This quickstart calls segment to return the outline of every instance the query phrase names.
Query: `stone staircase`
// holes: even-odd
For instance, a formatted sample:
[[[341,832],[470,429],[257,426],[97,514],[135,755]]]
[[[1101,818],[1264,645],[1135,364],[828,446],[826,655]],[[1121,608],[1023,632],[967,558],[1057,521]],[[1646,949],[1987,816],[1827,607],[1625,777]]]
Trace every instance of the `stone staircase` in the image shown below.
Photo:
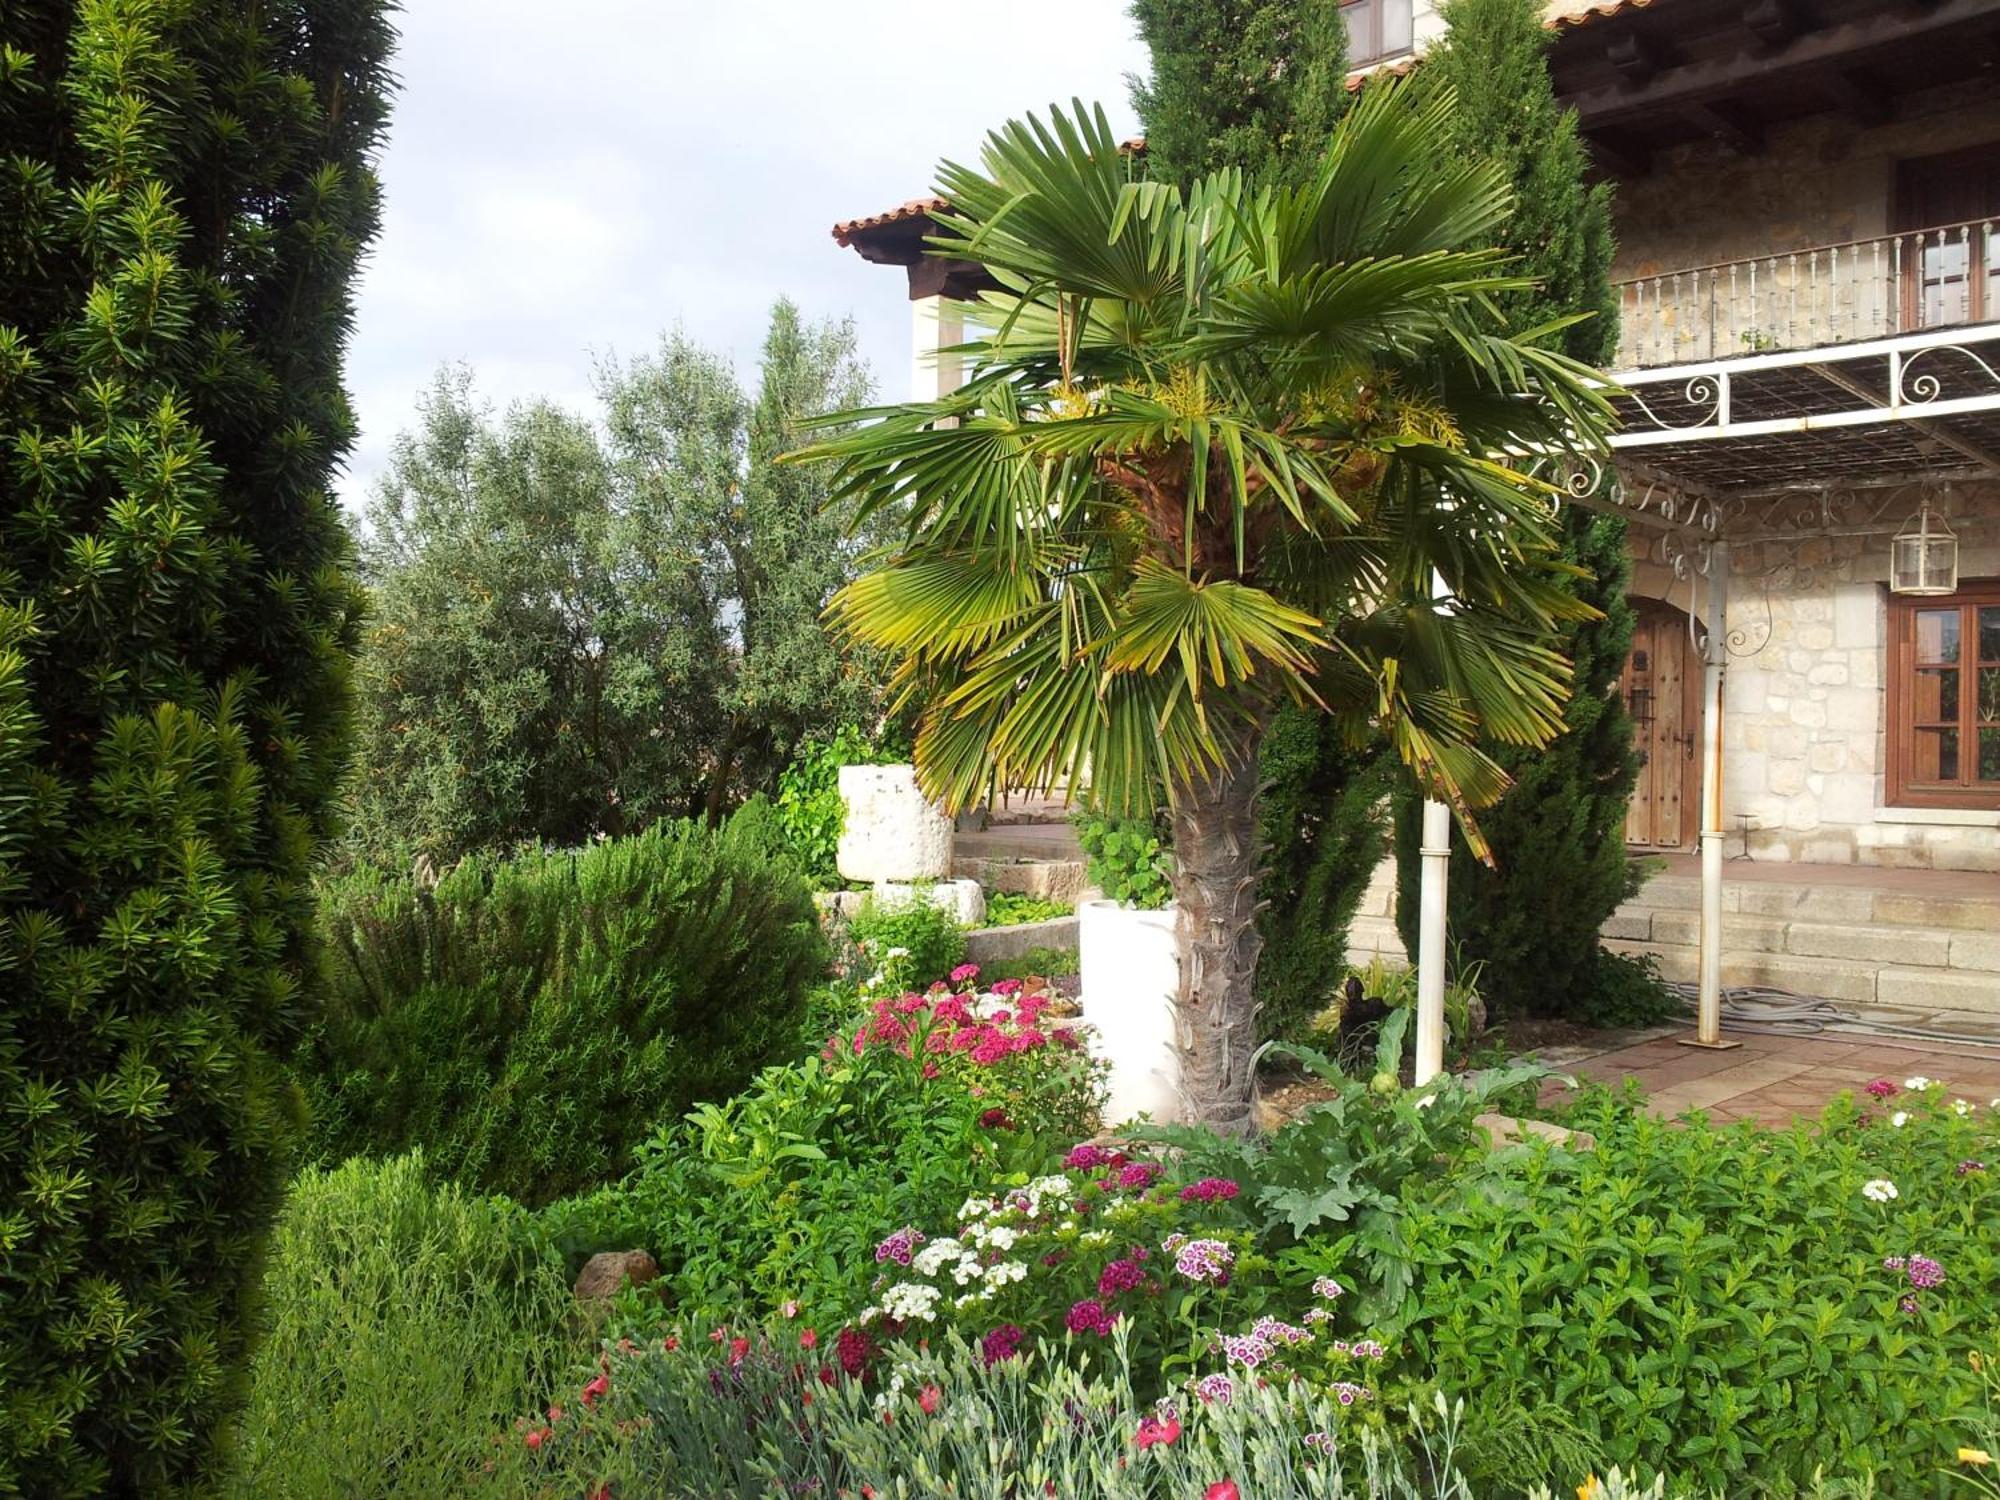
[[[2000,881],[1991,875],[1833,867],[1732,864],[1725,869],[1723,980],[1726,987],[1761,986],[1839,1002],[1927,1013],[1942,1030],[1958,1018],[2000,1018]],[[1692,982],[1698,972],[1700,883],[1689,859],[1679,859],[1614,914],[1603,930],[1608,949],[1655,956],[1665,979]],[[1394,922],[1395,871],[1391,860],[1375,871],[1349,932],[1349,961],[1362,966],[1378,958],[1398,965],[1408,962]]]
[[[1954,881],[1950,875],[1930,872],[1921,887],[1886,870],[1880,884],[1815,879],[1806,867],[1792,866],[1788,878],[1724,879],[1723,976],[1724,986],[1765,986],[1804,996],[1917,1010],[2000,1015],[2000,900],[1974,888],[1977,875]],[[1606,946],[1616,951],[1653,954],[1668,980],[1692,981],[1698,969],[1700,884],[1693,874],[1658,874],[1604,926]]]

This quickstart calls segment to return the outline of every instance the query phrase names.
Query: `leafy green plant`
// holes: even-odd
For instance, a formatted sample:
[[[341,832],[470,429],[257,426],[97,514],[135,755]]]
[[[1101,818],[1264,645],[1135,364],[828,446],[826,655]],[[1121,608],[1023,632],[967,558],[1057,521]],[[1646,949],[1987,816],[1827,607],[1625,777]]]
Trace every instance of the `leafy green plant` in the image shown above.
[[[1836,1101],[1819,1121],[1780,1132],[1658,1121],[1600,1090],[1568,1111],[1568,1123],[1593,1134],[1594,1150],[1573,1153],[1530,1144],[1495,1159],[1476,1190],[1412,1201],[1395,1232],[1396,1256],[1414,1272],[1407,1293],[1386,1311],[1386,1338],[1413,1379],[1471,1383],[1495,1400],[1555,1399],[1571,1410],[1604,1458],[1626,1465],[1671,1465],[1693,1483],[1723,1492],[1808,1493],[1822,1467],[1897,1497],[1942,1495],[1954,1453],[1983,1416],[1985,1394],[1969,1358],[1982,1350],[2000,1294],[2000,1248],[1990,1231],[2000,1204],[1990,1163],[2000,1152],[1994,1113],[1929,1085],[1912,1090],[1881,1081],[1882,1101]]]
[[[838,883],[835,855],[844,824],[845,807],[838,788],[838,772],[844,766],[889,763],[907,759],[908,746],[893,738],[873,739],[856,724],[843,724],[830,737],[805,739],[779,776],[776,806],[790,846],[816,884],[826,888]]]
[[[1392,1010],[1380,1028],[1371,1078],[1350,1078],[1331,1059],[1308,1047],[1271,1043],[1273,1052],[1294,1058],[1334,1088],[1334,1094],[1262,1139],[1229,1138],[1186,1127],[1156,1127],[1143,1134],[1180,1152],[1184,1171],[1236,1180],[1260,1245],[1298,1281],[1333,1274],[1357,1293],[1349,1305],[1367,1328],[1402,1302],[1418,1269],[1399,1237],[1400,1222],[1426,1194],[1463,1192],[1462,1173],[1484,1171],[1508,1152],[1492,1153],[1486,1132],[1473,1121],[1506,1092],[1549,1075],[1539,1064],[1519,1064],[1462,1076],[1445,1075],[1420,1088],[1404,1088],[1398,1077],[1412,1010]]]
[[[363,872],[327,884],[322,897],[329,998],[325,1019],[301,1059],[323,1158],[422,1147],[441,1172],[533,1204],[609,1181],[628,1167],[632,1146],[697,1101],[726,1096],[795,1044],[807,990],[825,968],[825,948],[809,893],[792,864],[765,859],[751,826],[715,831],[683,824],[570,852],[530,851],[512,859],[469,858],[435,886]]]
[[[914,900],[888,904],[872,894],[848,925],[848,935],[864,956],[859,975],[864,989],[878,992],[917,989],[946,978],[962,961],[965,953],[965,932],[950,912],[931,903],[921,889]]]
[[[1172,854],[1158,820],[1114,817],[1091,811],[1078,811],[1070,819],[1086,855],[1088,879],[1106,898],[1142,909],[1161,909],[1172,903]]]
[[[297,1111],[282,1064],[317,1003],[308,961],[313,863],[336,829],[349,758],[350,676],[364,608],[334,487],[356,432],[341,373],[357,271],[381,224],[375,157],[389,119],[392,4],[379,0],[29,0],[0,10],[0,773],[0,1495],[195,1495],[212,1483],[219,1434],[243,1399],[259,1258],[297,1154]]]
[[[420,1153],[383,1161],[356,1160],[330,1171],[309,1168],[295,1183],[273,1239],[264,1288],[263,1338],[254,1365],[251,1402],[238,1427],[226,1493],[252,1500],[362,1500],[483,1492],[524,1493],[526,1455],[495,1439],[591,1353],[570,1324],[571,1305],[562,1266],[527,1213],[505,1200],[477,1196],[430,1179]]]
[[[995,891],[986,896],[985,927],[997,927],[1048,921],[1074,914],[1074,904],[1015,892]]]
[[[1066,1046],[1054,1022],[1037,1027],[1033,997],[1012,995],[1012,1018],[992,1050],[946,1044],[953,1030],[984,1039],[965,996],[950,997],[953,1022],[943,1020],[938,1001],[879,998],[853,1026],[830,1037],[819,1056],[767,1070],[743,1093],[723,1103],[704,1105],[639,1148],[634,1170],[616,1186],[548,1208],[545,1219],[571,1254],[636,1245],[651,1249],[663,1266],[662,1280],[627,1309],[642,1326],[664,1300],[680,1312],[732,1313],[745,1304],[763,1311],[798,1302],[816,1319],[838,1319],[860,1308],[879,1269],[873,1248],[898,1225],[938,1221],[955,1212],[968,1194],[1008,1175],[1037,1170],[1077,1133],[1094,1128],[1102,1074],[1073,1036]]]
[[[1406,964],[1396,964],[1377,957],[1364,967],[1350,970],[1350,977],[1360,982],[1366,997],[1380,1000],[1393,1009],[1407,1011],[1414,1017],[1417,998],[1417,975],[1414,968]],[[1472,1009],[1479,996],[1479,982],[1482,966],[1476,962],[1454,964],[1446,984],[1444,1008],[1448,1038],[1464,1045],[1472,1039]]]

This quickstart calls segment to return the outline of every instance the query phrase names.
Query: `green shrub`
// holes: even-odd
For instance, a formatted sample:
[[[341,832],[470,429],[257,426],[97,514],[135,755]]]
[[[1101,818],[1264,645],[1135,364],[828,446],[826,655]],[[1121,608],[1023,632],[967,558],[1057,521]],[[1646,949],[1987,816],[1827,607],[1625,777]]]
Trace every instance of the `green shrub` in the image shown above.
[[[583,1363],[590,1349],[569,1326],[570,1305],[561,1263],[540,1238],[531,1216],[506,1200],[482,1198],[428,1180],[420,1154],[383,1162],[353,1161],[329,1172],[311,1168],[297,1180],[275,1234],[265,1284],[264,1336],[255,1362],[252,1400],[241,1421],[228,1493],[245,1497],[326,1500],[457,1495],[481,1483],[482,1465],[496,1457],[515,1466],[485,1482],[500,1494],[519,1494],[518,1455],[494,1442],[519,1416],[536,1411],[570,1366]]]
[[[985,927],[996,927],[1049,921],[1074,914],[1074,904],[1013,892],[1000,891],[989,894],[986,899]]]
[[[625,1170],[634,1144],[697,1101],[727,1096],[794,1045],[808,988],[824,968],[825,950],[808,890],[792,866],[767,862],[744,828],[720,834],[684,824],[571,852],[532,851],[511,859],[469,858],[429,891],[413,881],[363,873],[328,884],[322,897],[329,972],[327,1016],[303,1059],[322,1158],[421,1148],[446,1176],[531,1203],[589,1188]]]
[[[1984,1391],[1968,1357],[1979,1352],[2000,1299],[2000,1192],[1986,1163],[2000,1155],[1993,1110],[1950,1105],[1934,1086],[1864,1109],[1840,1100],[1819,1121],[1780,1132],[1658,1122],[1599,1092],[1571,1111],[1568,1122],[1595,1135],[1592,1152],[1519,1151],[1495,1166],[1476,1191],[1435,1197],[1405,1216],[1397,1241],[1417,1277],[1382,1335],[1407,1361],[1406,1374],[1473,1389],[1492,1401],[1552,1399],[1571,1411],[1606,1457],[1625,1464],[1669,1464],[1705,1488],[1781,1496],[1811,1491],[1816,1470],[1872,1478],[1884,1497],[1945,1494],[1944,1467],[1981,1418]],[[1934,1261],[1943,1283],[1913,1272],[1915,1256]]]
[[[1266,783],[1259,807],[1260,830],[1269,852],[1260,891],[1264,904],[1258,924],[1265,943],[1256,970],[1260,1030],[1266,1038],[1303,1039],[1314,1018],[1332,1003],[1347,971],[1348,932],[1363,893],[1388,847],[1387,815],[1382,806],[1392,786],[1391,761],[1377,745],[1358,750],[1346,744],[1339,722],[1326,715],[1289,705],[1276,715],[1261,749],[1260,766]]]
[[[1026,979],[1032,977],[1076,976],[1080,970],[1079,951],[1073,947],[1060,949],[1037,947],[1015,957],[991,960],[980,965],[980,982],[986,986],[1008,979]]]
[[[1161,910],[1172,902],[1171,873],[1172,854],[1167,837],[1156,820],[1111,817],[1083,810],[1070,818],[1086,857],[1088,878],[1105,898],[1144,909]]]
[[[199,1491],[211,1477],[216,1436],[242,1398],[257,1260],[291,1170],[299,1122],[281,1065],[316,1002],[309,983],[310,869],[333,828],[349,743],[349,679],[362,605],[333,483],[356,431],[340,375],[356,270],[380,224],[374,153],[387,123],[392,39],[386,0],[25,0],[0,6],[0,1184],[0,1494],[168,1496]]]
[[[865,959],[860,975],[864,989],[897,991],[920,988],[945,978],[964,960],[965,932],[950,913],[920,898],[907,904],[887,905],[871,895],[848,926],[848,936],[860,949]]]

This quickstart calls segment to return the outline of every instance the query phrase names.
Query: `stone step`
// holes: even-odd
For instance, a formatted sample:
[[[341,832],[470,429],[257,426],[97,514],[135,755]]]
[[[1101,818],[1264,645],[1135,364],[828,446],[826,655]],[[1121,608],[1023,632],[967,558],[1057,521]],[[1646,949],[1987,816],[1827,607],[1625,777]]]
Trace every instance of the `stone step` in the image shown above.
[[[988,892],[1012,892],[1075,905],[1089,892],[1086,864],[1081,859],[1069,860],[1024,859],[954,853],[952,871],[955,878],[975,880]]]
[[[1837,923],[1879,923],[1906,928],[1948,928],[1979,931],[2000,931],[2000,903],[1983,896],[1960,896],[1943,891],[1922,893],[1848,885],[1728,880],[1726,871],[1722,900],[1725,913]],[[1698,912],[1701,902],[1701,885],[1697,877],[1659,875],[1650,880],[1622,910]]]
[[[1929,1010],[1947,1009],[2000,1016],[2000,973],[1982,970],[1959,970],[1725,947],[1722,957],[1722,982],[1725,987],[1761,986],[1828,1000],[1901,1006]],[[1699,949],[1696,944],[1607,939],[1605,946],[1615,952],[1654,957],[1663,979],[1693,983],[1699,969]]]
[[[2000,936],[1946,927],[1910,927],[1865,921],[1837,922],[1796,920],[1724,911],[1723,943],[1730,950],[1925,968],[1956,969],[2000,975]],[[1699,913],[1673,908],[1651,909],[1632,904],[1620,909],[1604,926],[1605,937],[1639,944],[1696,946],[1699,942]]]

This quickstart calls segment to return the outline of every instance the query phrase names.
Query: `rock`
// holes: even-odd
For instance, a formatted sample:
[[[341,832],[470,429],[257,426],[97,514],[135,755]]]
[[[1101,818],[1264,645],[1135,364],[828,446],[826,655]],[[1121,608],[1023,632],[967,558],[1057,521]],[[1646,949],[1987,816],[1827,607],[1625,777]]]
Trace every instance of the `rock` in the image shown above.
[[[1486,1131],[1492,1147],[1497,1148],[1523,1140],[1531,1136],[1545,1139],[1558,1146],[1581,1152],[1594,1151],[1595,1137],[1587,1132],[1573,1131],[1548,1121],[1516,1118],[1489,1111],[1476,1117],[1473,1124]]]
[[[607,1300],[628,1285],[640,1286],[655,1280],[660,1274],[658,1264],[652,1255],[643,1250],[601,1252],[590,1257],[577,1278],[574,1289],[575,1299],[584,1302]]]

